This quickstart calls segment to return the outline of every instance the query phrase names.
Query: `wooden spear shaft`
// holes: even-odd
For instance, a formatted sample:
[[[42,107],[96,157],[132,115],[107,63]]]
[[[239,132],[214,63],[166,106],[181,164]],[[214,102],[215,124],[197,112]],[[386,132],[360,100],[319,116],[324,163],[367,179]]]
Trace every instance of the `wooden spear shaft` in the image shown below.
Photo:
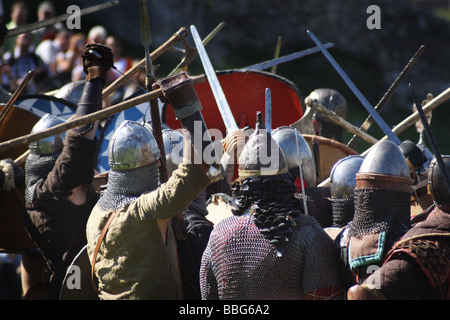
[[[146,58],[144,58],[137,64],[131,68],[120,77],[113,82],[107,87],[102,91],[102,97],[105,98],[109,96],[118,88],[129,78],[139,71],[141,67],[145,65]],[[163,44],[149,55],[152,61],[156,59],[169,49],[176,43],[187,36],[187,30],[184,26],[175,33]]]
[[[317,110],[326,118],[338,125],[344,128],[351,133],[359,137],[365,141],[371,144],[375,144],[379,141],[359,128],[351,124],[330,110],[325,107],[317,101],[314,101],[313,104],[317,103]]]
[[[440,105],[449,99],[450,99],[450,87],[430,101],[422,108],[425,114],[427,114],[431,112],[435,109]],[[420,117],[420,116],[417,110],[393,128],[392,131],[394,134],[398,135],[404,131],[416,122]],[[363,155],[367,154],[371,150],[372,146],[362,154]],[[383,141],[389,138],[385,136],[379,141]]]
[[[74,119],[70,119],[63,123],[50,128],[46,130],[26,135],[0,143],[0,151],[3,151],[13,147],[27,145],[32,142],[66,131],[72,128],[76,127],[106,118],[112,115],[137,105],[143,103],[153,100],[163,95],[162,90],[161,89],[157,89],[136,97],[122,102],[96,112]],[[192,76],[192,80],[194,84],[200,83],[206,81],[205,75]]]
[[[450,99],[450,87],[444,91],[432,100],[426,104],[423,108],[424,113],[426,114],[430,112],[449,99]],[[397,135],[398,135],[412,125],[418,120],[420,116],[418,112],[416,111],[392,129],[392,132]],[[326,187],[330,185],[330,178],[326,179],[317,186],[319,187]],[[360,155],[364,156],[368,154],[367,153],[375,146],[371,146],[370,148],[365,151]],[[386,136],[379,140],[380,142],[389,138]]]

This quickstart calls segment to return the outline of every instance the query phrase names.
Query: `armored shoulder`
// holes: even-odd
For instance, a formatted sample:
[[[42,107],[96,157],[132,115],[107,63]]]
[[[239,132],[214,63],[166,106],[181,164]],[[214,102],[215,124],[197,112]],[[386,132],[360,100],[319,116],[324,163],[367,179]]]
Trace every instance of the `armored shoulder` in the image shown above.
[[[400,241],[395,245],[389,253],[385,261],[387,261],[401,253],[405,253],[414,259],[420,268],[424,273],[432,286],[437,286],[443,283],[448,279],[450,267],[450,249],[447,243],[443,239],[442,237],[428,239],[423,237],[414,237]]]

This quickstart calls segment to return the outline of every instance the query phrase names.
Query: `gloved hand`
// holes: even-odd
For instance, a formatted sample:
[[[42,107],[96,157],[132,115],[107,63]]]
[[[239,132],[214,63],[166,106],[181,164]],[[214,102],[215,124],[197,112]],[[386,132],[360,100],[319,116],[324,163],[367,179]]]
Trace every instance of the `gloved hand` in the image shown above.
[[[114,60],[112,52],[110,48],[106,46],[99,44],[87,44],[83,50],[81,55],[83,62],[83,71],[87,74],[86,81],[91,81],[96,78],[101,78],[104,84],[106,83],[107,73],[114,64]]]
[[[162,90],[165,99],[174,109],[177,119],[182,120],[201,110],[202,107],[195,90],[191,78],[184,72],[172,76],[158,80],[158,85]]]

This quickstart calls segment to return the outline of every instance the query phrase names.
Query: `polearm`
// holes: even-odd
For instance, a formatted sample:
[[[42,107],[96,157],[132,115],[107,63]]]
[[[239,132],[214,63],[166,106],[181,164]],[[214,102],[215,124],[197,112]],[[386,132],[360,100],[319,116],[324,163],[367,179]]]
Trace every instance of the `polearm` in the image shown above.
[[[102,93],[102,97],[105,98],[109,96],[119,87],[126,81],[136,73],[140,71],[140,67],[144,66],[146,62],[145,57],[143,59],[117,79],[104,89]],[[186,28],[182,27],[175,33],[164,43],[154,51],[150,55],[151,60],[153,61],[163,54],[165,52],[170,49],[173,45],[187,36],[187,32]]]
[[[416,52],[388,90],[375,107],[375,109],[379,114],[383,108],[387,103],[390,99],[397,88],[406,75],[422,54],[425,48],[426,47],[422,45]],[[369,115],[360,127],[360,130],[367,132],[373,122],[373,118]],[[355,134],[350,140],[347,145],[349,147],[353,149],[356,147],[360,140]]]
[[[76,127],[109,117],[117,113],[140,104],[156,99],[164,94],[161,89],[156,89],[139,96],[98,111],[75,119],[70,119],[63,123],[50,128],[46,130],[22,136],[0,143],[0,152],[18,146],[27,145],[31,142],[37,141],[42,139],[68,130]],[[200,83],[206,81],[205,75],[192,76],[192,80],[194,84]]]
[[[183,70],[187,71],[186,70],[188,66],[194,59],[197,55],[198,52],[196,48],[194,48],[187,44],[188,43],[184,40],[183,44],[184,46],[184,51],[183,58],[177,66],[170,72],[168,76],[174,75],[176,73]],[[225,22],[221,22],[202,40],[202,44],[205,46],[210,42],[221,29],[225,26]]]
[[[409,88],[417,109],[418,113],[420,117],[426,133],[429,142],[432,148],[437,162],[439,166],[442,171],[444,178],[447,184],[447,187],[450,191],[450,177],[447,170],[446,166],[443,161],[441,154],[430,127],[425,114],[423,110],[419,99],[412,84],[410,82]]]
[[[431,112],[443,103],[450,99],[450,87],[449,87],[437,96],[427,103],[422,108],[425,114],[427,114]],[[393,127],[392,131],[397,135],[398,135],[408,128],[420,119],[418,112],[417,110],[405,119]],[[386,136],[379,140],[382,141],[389,138]]]
[[[33,76],[35,72],[34,70],[30,70],[20,84],[16,89],[4,107],[0,112],[0,125],[13,106],[15,102],[21,93]]]
[[[327,59],[332,65],[351,90],[369,113],[382,130],[388,137],[388,138],[398,146],[402,143],[400,140],[392,131],[387,125],[382,118],[375,110],[370,104],[367,100],[353,83],[343,70],[337,63],[327,50],[313,33],[309,30],[307,30],[307,33],[320,49],[324,55]]]
[[[152,41],[148,12],[145,0],[139,0],[141,35],[141,42],[145,50],[145,57],[146,87],[147,91],[151,91],[153,85],[156,81],[155,77],[154,68],[150,54],[150,48]],[[155,99],[149,101],[150,107],[151,119],[151,123],[153,134],[160,150],[160,157],[161,165],[159,168],[161,182],[165,183],[168,179],[168,174],[167,170],[164,143],[162,135],[161,122],[158,101]]]
[[[12,29],[7,32],[6,38],[14,37],[18,35],[36,30],[55,24],[55,23],[65,21],[73,15],[73,13],[67,13],[62,15],[51,18],[44,20],[38,21],[33,23],[18,27]],[[88,14],[108,8],[117,5],[120,1],[111,1],[109,2],[93,6],[86,8],[80,10],[79,14],[80,16]]]
[[[450,98],[450,87],[444,91],[426,104],[423,108],[424,113],[426,114],[433,111],[435,109]],[[392,128],[392,132],[397,135],[398,135],[415,123],[420,117],[417,110],[416,111],[398,124]],[[328,178],[321,183],[317,186],[322,187],[329,186],[330,179]],[[372,151],[373,146],[372,146],[360,154],[364,157],[371,149]],[[389,138],[385,136],[378,141],[383,141]]]

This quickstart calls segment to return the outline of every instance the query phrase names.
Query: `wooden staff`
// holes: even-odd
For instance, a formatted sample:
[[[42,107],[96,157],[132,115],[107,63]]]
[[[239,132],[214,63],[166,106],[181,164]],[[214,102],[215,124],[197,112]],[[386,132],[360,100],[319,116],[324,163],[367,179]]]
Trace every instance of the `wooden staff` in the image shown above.
[[[426,114],[437,108],[440,105],[450,98],[450,87],[449,87],[439,95],[425,105],[423,108],[424,113]],[[397,125],[391,130],[394,134],[398,135],[405,130],[415,123],[420,117],[419,113],[416,111],[411,115]],[[322,182],[317,186],[321,187],[325,187],[330,186],[330,178],[328,178]],[[374,147],[372,146],[360,155],[364,156]],[[389,138],[386,136],[379,140],[380,142]]]
[[[106,118],[117,113],[140,104],[156,99],[164,94],[161,89],[157,89],[142,95],[98,111],[75,119],[71,119],[63,123],[39,132],[34,133],[15,138],[5,142],[0,143],[0,151],[3,151],[13,147],[27,145],[32,142],[66,131],[72,128],[76,127]],[[192,80],[194,84],[204,82],[206,79],[205,75],[192,76]]]
[[[379,141],[359,128],[351,124],[330,110],[326,108],[321,104],[317,101],[313,101],[312,104],[317,104],[317,109],[322,115],[336,124],[344,128],[351,133],[359,137],[365,141],[371,144],[375,144]]]
[[[141,67],[145,65],[146,59],[144,58],[137,64],[131,68],[121,76],[104,89],[102,93],[102,97],[105,98],[109,96],[118,88],[129,78],[133,76],[135,73],[139,71]],[[152,61],[156,59],[169,49],[177,42],[181,40],[187,36],[187,32],[186,28],[182,27],[175,33],[163,44],[149,55]]]
[[[30,70],[24,79],[21,83],[16,89],[11,97],[8,101],[5,106],[0,113],[0,123],[3,121],[6,116],[13,106],[13,105],[23,90],[31,79],[34,74],[35,70]]]
[[[440,105],[449,99],[450,99],[450,87],[430,101],[422,108],[425,114],[427,114],[431,112],[435,109]],[[418,110],[404,120],[395,126],[392,130],[394,134],[398,135],[404,131],[412,125],[414,125],[420,117]],[[372,146],[362,154],[363,155],[367,154],[371,150]],[[383,141],[389,138],[386,136],[379,140]]]

